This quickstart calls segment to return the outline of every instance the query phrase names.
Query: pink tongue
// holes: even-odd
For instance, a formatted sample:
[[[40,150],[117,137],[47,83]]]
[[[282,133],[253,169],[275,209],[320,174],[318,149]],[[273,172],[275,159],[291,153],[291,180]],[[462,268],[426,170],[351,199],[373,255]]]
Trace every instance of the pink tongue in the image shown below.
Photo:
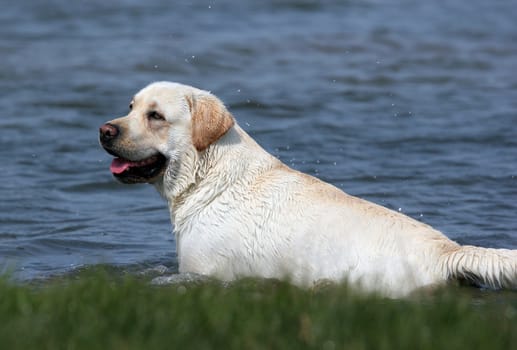
[[[129,168],[132,162],[129,161],[121,158],[114,158],[112,162],[110,168],[111,172],[114,174],[120,174],[122,173]]]

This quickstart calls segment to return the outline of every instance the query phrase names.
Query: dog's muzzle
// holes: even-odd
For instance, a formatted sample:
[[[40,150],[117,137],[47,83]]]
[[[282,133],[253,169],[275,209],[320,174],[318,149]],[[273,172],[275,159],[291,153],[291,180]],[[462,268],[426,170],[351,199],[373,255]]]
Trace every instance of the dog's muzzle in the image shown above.
[[[151,183],[164,173],[167,163],[167,158],[158,152],[150,157],[138,160],[130,160],[125,158],[119,153],[113,149],[113,143],[120,135],[120,128],[113,124],[107,123],[100,127],[99,132],[99,140],[104,149],[109,153],[115,157],[110,166],[110,170],[115,177],[121,182],[130,184],[135,183]]]

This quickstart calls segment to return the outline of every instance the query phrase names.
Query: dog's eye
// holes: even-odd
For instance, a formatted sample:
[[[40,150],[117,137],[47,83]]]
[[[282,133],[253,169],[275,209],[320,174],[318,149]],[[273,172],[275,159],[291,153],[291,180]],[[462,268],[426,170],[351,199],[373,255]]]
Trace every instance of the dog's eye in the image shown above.
[[[149,112],[148,112],[147,116],[149,119],[158,120],[165,120],[165,119],[162,115],[155,111],[151,111]]]
[[[132,110],[133,108],[133,103],[132,101],[129,105],[129,110]]]

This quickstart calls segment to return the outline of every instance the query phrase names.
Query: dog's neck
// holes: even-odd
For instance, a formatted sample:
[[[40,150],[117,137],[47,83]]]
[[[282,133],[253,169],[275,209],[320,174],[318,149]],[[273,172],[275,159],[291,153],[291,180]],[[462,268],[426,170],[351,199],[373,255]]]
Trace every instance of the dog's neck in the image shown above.
[[[250,183],[258,176],[281,162],[265,151],[243,130],[236,123],[223,137],[202,152],[198,152],[192,149],[177,160],[177,166],[168,167],[174,171],[167,171],[163,180],[155,184],[156,188],[169,203],[171,218],[177,232],[181,221],[188,213],[190,217],[195,212],[199,212],[224,192],[230,190],[237,183]]]

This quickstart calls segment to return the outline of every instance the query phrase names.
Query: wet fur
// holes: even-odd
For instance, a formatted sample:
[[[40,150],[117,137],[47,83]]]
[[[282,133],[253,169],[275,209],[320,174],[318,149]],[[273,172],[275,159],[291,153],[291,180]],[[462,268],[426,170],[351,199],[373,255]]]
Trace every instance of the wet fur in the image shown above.
[[[265,151],[239,126],[220,100],[208,92],[180,84],[161,82],[149,85],[135,96],[133,109],[128,116],[111,121],[124,129],[117,150],[132,158],[144,157],[153,152],[160,152],[168,158],[167,170],[152,183],[167,201],[175,231],[180,272],[191,272],[227,280],[245,276],[287,278],[298,285],[309,286],[321,280],[346,281],[362,288],[392,296],[403,296],[419,288],[443,283],[452,279],[461,279],[493,288],[517,288],[517,254],[515,250],[489,249],[459,245],[431,227],[401,214],[347,194],[335,187],[318,179],[291,169]],[[167,120],[157,125],[145,120],[145,113],[151,108],[158,108]]]

